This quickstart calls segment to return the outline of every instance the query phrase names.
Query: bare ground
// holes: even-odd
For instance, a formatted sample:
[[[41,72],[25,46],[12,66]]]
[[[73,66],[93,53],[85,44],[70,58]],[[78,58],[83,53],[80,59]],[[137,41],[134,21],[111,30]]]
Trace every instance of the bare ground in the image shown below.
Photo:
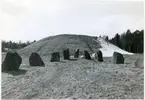
[[[58,99],[70,98],[77,99],[120,99],[143,99],[144,89],[144,75],[143,68],[136,68],[134,65],[135,60],[141,55],[133,55],[131,56],[125,55],[125,64],[113,64],[112,62],[112,58],[104,58],[105,61],[103,63],[92,60],[88,60],[82,59],[74,60],[66,61],[68,60],[63,60],[60,62],[50,62],[50,58],[44,56],[43,59],[45,63],[45,67],[39,67],[41,66],[33,67],[29,66],[28,59],[29,58],[23,58],[23,61],[19,71],[17,72],[2,73],[2,98],[5,99],[40,99],[51,99],[49,98]]]

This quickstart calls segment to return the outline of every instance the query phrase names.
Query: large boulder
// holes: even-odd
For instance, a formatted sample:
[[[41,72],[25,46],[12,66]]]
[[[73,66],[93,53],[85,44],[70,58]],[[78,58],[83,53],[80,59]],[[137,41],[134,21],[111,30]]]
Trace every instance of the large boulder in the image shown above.
[[[117,52],[114,52],[113,55],[113,63],[118,64],[124,64],[124,58],[122,54]]]
[[[87,53],[89,52],[85,50],[84,53],[84,58],[90,60],[91,60],[91,57],[89,53]]]
[[[74,58],[78,58],[79,56],[79,49],[76,49],[74,56]]]
[[[44,62],[43,61],[39,55],[38,53],[34,52],[30,55],[29,60],[30,66],[45,66]]]
[[[2,71],[11,71],[18,70],[21,64],[22,60],[22,59],[18,54],[17,52],[8,52],[6,55],[5,59],[2,64]]]
[[[101,51],[99,50],[97,53],[97,57],[98,61],[103,62],[103,55]]]
[[[52,52],[51,59],[50,61],[53,62],[59,62],[60,60],[60,56],[59,52],[54,52],[53,54]]]
[[[67,49],[63,51],[63,55],[65,60],[69,60],[70,58],[70,56],[69,49]]]
[[[142,68],[144,68],[144,62],[143,57],[139,57],[136,61],[135,63],[135,67]]]

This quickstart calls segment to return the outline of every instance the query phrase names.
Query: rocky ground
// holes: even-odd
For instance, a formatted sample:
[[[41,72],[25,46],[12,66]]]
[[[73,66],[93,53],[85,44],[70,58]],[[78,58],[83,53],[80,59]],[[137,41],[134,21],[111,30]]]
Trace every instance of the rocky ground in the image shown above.
[[[50,58],[45,56],[41,58],[43,58],[45,65],[45,67],[39,67],[41,66],[33,67],[29,66],[28,58],[23,58],[23,61],[18,72],[14,72],[4,73],[2,71],[2,98],[5,99],[40,99],[51,99],[49,98],[58,99],[70,98],[77,99],[120,99],[143,99],[144,89],[144,75],[143,68],[138,68],[134,66],[134,63],[139,56],[144,56],[142,55],[124,55],[125,57],[125,64],[113,64],[112,61],[112,57],[104,58],[104,62],[98,62],[93,60],[77,59],[78,60],[73,59],[69,61],[61,59],[61,62],[50,62]]]

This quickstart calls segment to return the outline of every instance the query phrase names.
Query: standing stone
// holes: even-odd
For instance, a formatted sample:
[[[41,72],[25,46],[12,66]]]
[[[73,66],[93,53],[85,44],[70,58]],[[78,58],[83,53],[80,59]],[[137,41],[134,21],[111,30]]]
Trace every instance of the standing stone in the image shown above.
[[[69,60],[70,58],[69,49],[67,49],[63,51],[63,55],[65,60]]]
[[[113,63],[118,64],[123,64],[124,62],[124,58],[122,54],[117,52],[114,52],[113,55]]]
[[[45,66],[45,65],[38,53],[34,52],[30,55],[29,60],[30,66]]]
[[[76,49],[74,56],[76,58],[80,57],[79,56],[79,49]]]
[[[90,53],[89,55],[88,51],[85,50],[84,53],[84,58],[90,60],[91,60]]]
[[[17,54],[19,53],[13,52],[8,52],[6,55],[5,59],[2,64],[2,71],[9,71],[18,70],[22,61],[22,58]]]
[[[22,62],[22,58],[18,55],[19,54],[15,52],[14,55],[15,55],[15,59],[18,59],[16,61],[17,65],[20,65]]]
[[[144,68],[144,64],[143,57],[139,57],[136,61],[135,63],[135,67],[142,68]]]
[[[60,60],[60,56],[59,52],[54,52],[53,54],[52,52],[51,59],[50,61],[53,62],[59,62]]]
[[[103,62],[103,55],[101,51],[99,50],[97,53],[97,55],[98,61]]]

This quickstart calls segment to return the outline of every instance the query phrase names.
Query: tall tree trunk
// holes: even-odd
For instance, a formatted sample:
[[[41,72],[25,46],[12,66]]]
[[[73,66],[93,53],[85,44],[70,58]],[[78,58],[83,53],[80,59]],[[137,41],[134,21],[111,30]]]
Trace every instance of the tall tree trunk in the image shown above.
[[[137,54],[138,52],[138,43],[137,45]]]
[[[131,51],[130,44],[129,46],[129,53]]]

